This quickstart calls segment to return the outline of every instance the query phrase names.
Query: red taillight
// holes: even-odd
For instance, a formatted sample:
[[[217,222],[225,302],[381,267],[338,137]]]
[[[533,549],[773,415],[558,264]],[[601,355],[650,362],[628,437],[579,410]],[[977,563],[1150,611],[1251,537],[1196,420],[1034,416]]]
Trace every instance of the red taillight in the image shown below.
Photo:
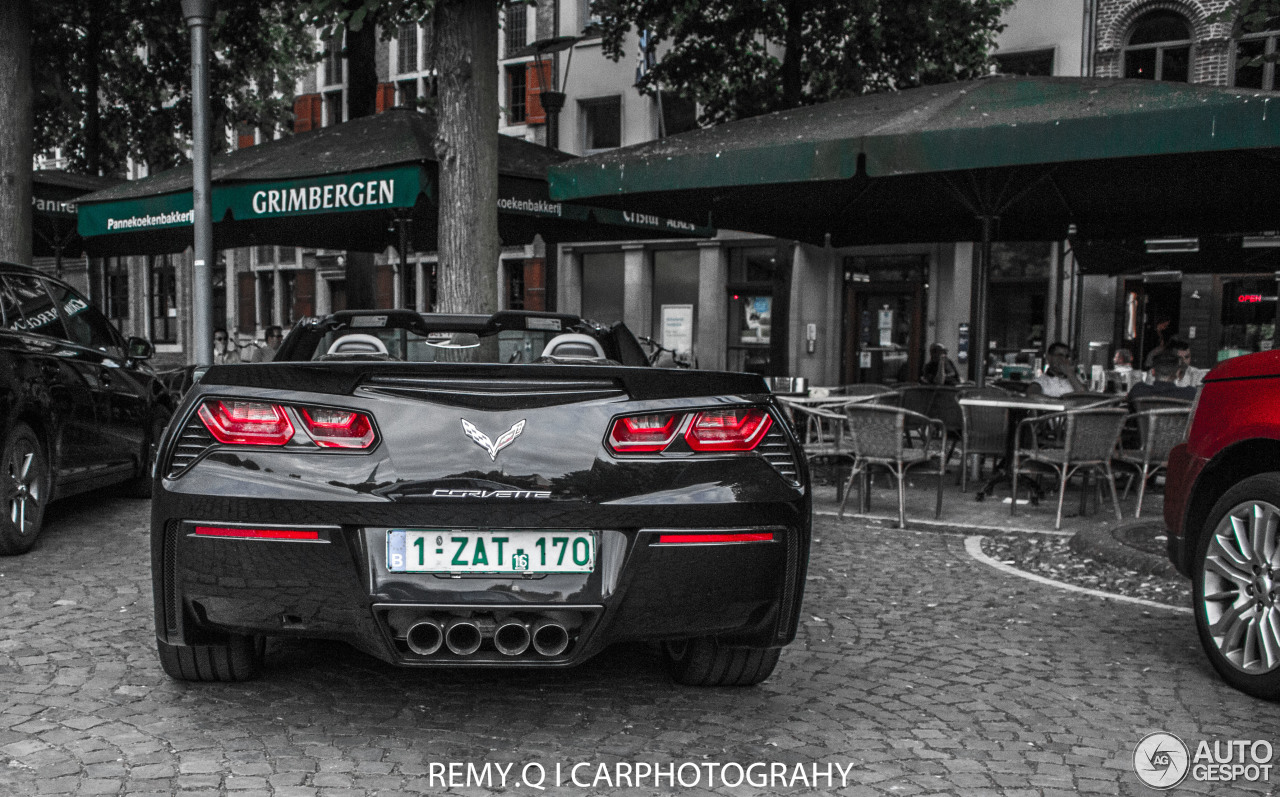
[[[638,453],[662,451],[674,440],[684,417],[684,414],[657,414],[620,418],[614,423],[609,435],[610,446],[618,453]]]
[[[738,408],[725,410],[710,410],[697,413],[685,434],[685,439],[691,449],[697,452],[737,452],[753,450],[768,431],[772,421],[768,413],[763,410],[754,408]]]
[[[743,532],[741,533],[687,534],[660,534],[658,544],[710,544],[756,542],[769,542],[774,540],[773,532]]]
[[[314,530],[281,529],[196,526],[193,533],[197,536],[207,536],[252,539],[309,540],[319,540],[319,532]]]
[[[211,399],[201,405],[198,414],[205,426],[217,441],[224,444],[284,446],[293,437],[294,428],[282,406],[263,402]]]
[[[375,436],[369,417],[362,413],[340,409],[320,408],[303,408],[299,411],[307,432],[317,444],[323,447],[365,449],[374,442]]]

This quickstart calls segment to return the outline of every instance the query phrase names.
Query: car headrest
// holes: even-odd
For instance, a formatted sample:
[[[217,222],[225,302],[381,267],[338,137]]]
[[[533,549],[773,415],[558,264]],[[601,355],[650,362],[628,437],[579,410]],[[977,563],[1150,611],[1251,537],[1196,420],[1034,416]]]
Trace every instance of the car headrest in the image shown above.
[[[541,353],[541,357],[604,359],[606,355],[598,341],[588,335],[577,333],[563,333],[552,338],[546,345]]]
[[[381,339],[373,335],[362,333],[352,333],[340,337],[332,343],[326,353],[330,355],[337,354],[388,354],[388,350]]]

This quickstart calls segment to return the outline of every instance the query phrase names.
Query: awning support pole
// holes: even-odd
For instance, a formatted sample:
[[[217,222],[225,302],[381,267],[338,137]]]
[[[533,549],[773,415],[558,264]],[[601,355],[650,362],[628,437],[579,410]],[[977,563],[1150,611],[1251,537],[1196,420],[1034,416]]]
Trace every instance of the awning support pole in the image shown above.
[[[986,358],[988,354],[986,313],[987,299],[987,280],[991,255],[992,227],[996,217],[990,215],[982,215],[978,217],[981,223],[982,234],[977,261],[972,273],[970,319],[972,334],[970,345],[970,360],[971,376],[977,387],[984,387],[986,378]]]

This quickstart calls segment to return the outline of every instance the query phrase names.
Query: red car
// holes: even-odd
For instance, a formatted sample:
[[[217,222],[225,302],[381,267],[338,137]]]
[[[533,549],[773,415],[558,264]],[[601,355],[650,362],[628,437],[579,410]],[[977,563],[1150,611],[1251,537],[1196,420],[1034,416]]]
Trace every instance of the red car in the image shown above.
[[[1164,509],[1169,557],[1179,570],[1193,580],[1193,606],[1200,640],[1216,670],[1235,688],[1262,699],[1280,699],[1280,351],[1270,351],[1228,360],[1208,374],[1194,407],[1187,440],[1173,449],[1169,460]]]

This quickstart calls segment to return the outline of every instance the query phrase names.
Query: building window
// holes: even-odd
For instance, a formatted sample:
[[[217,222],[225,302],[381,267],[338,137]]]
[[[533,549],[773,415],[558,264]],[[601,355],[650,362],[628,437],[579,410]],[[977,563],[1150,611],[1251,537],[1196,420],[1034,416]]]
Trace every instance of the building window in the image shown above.
[[[1135,22],[1123,53],[1124,63],[1124,77],[1129,78],[1182,82],[1189,82],[1190,70],[1191,30],[1187,20],[1181,15],[1171,11],[1157,10],[1143,15]]]
[[[1240,37],[1233,42],[1232,63],[1233,86],[1266,90],[1274,90],[1276,86],[1275,73],[1275,61],[1277,57],[1277,39],[1280,35],[1280,17],[1270,17],[1263,19],[1254,19],[1248,8],[1240,20]]]
[[[1049,285],[1053,248],[1050,242],[1000,242],[992,244],[988,297],[988,342],[994,341],[997,351],[1002,355],[1041,351],[1048,342],[1045,338]]]
[[[778,250],[773,246],[761,247],[736,247],[729,250],[728,296],[729,304],[729,322],[727,348],[728,369],[768,375],[772,370],[772,315],[774,286],[778,275]]]
[[[400,81],[396,85],[397,101],[397,105],[411,108],[417,105],[418,92],[417,79],[413,78]]]
[[[504,32],[505,57],[511,57],[527,45],[527,12],[528,6],[522,2],[515,2],[507,5],[505,9]]]
[[[507,66],[505,70],[507,86],[507,123],[511,125],[522,124],[526,122],[527,112],[526,100],[527,82],[527,65],[522,63]]]
[[[653,291],[651,326],[653,337],[659,340],[667,347],[687,355],[693,352],[695,343],[695,323],[699,294],[699,252],[695,249],[658,250],[653,253]]]
[[[119,257],[108,258],[105,285],[105,295],[104,309],[108,317],[119,326],[123,326],[123,321],[129,317],[129,277],[127,264],[121,262]]]
[[[623,320],[625,273],[624,254],[620,251],[597,253],[587,253],[582,255],[582,317],[604,324],[610,324]]]
[[[613,96],[580,102],[583,122],[583,149],[589,153],[621,146],[621,96]]]
[[[152,333],[152,339],[158,343],[177,343],[177,304],[176,271],[172,255],[162,255],[149,258],[149,269]]]
[[[258,327],[265,327],[273,324],[272,320],[275,303],[275,274],[271,271],[258,272],[258,314]]]
[[[414,25],[404,25],[399,28],[397,34],[397,67],[399,73],[409,73],[418,71],[418,27]]]
[[[1274,349],[1277,314],[1277,281],[1272,277],[1262,277],[1222,279],[1222,294],[1221,329],[1216,362],[1249,353]]]
[[[589,35],[599,35],[599,29],[602,22],[601,16],[593,12],[592,7],[592,0],[578,0],[578,5],[580,28],[583,33]]]
[[[661,99],[662,105],[663,133],[668,136],[690,131],[698,128],[697,117],[697,107],[694,101],[665,93]]]
[[[324,42],[324,52],[322,60],[322,85],[333,85],[342,83],[343,79],[342,34],[338,33]]]
[[[523,260],[504,260],[503,264],[506,277],[506,309],[513,310],[525,310],[525,281],[524,277],[525,265]]]
[[[1000,74],[1024,76],[1053,76],[1054,56],[1054,49],[1028,51],[994,55],[993,60]]]
[[[323,96],[325,112],[325,126],[340,124],[343,120],[343,101],[342,90],[325,93]]]

